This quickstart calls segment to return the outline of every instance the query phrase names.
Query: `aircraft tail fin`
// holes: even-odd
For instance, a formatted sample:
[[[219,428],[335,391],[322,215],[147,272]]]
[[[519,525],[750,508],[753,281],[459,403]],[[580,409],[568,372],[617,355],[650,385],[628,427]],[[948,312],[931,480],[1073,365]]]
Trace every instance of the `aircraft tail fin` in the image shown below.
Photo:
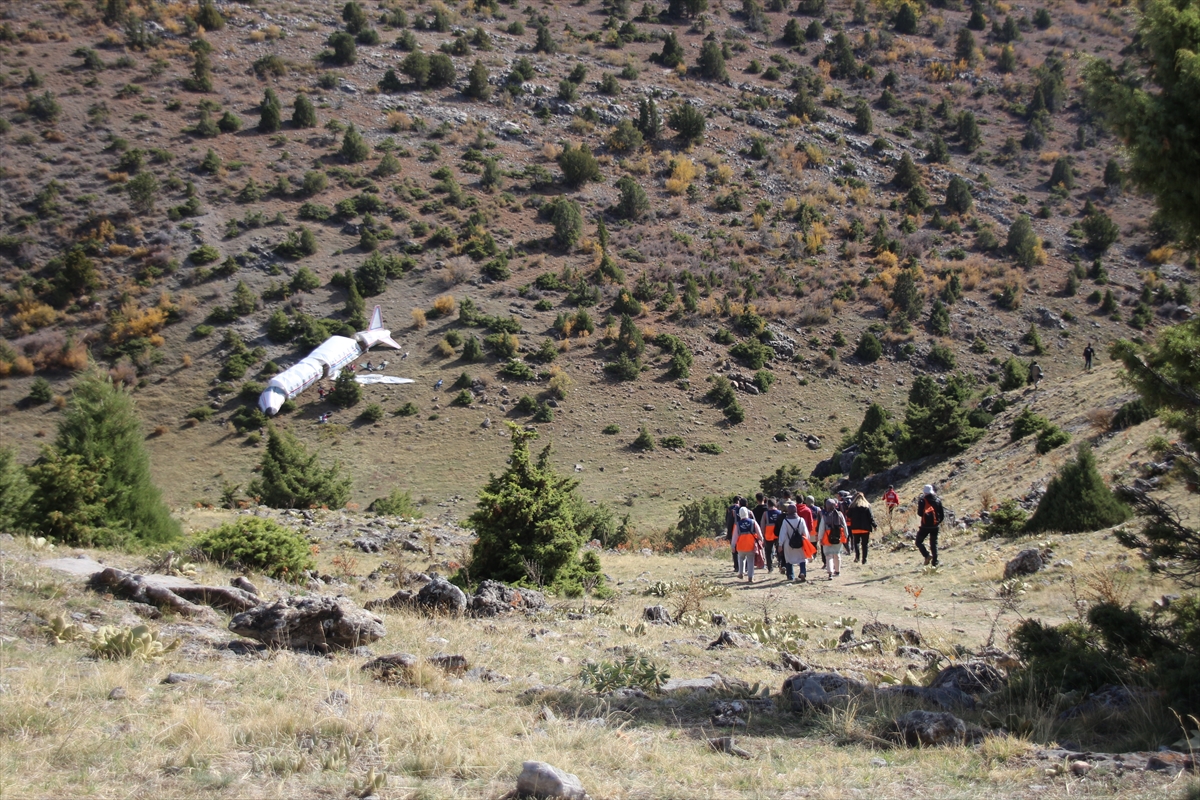
[[[381,307],[377,305],[373,310],[368,330],[376,330],[383,329]]]

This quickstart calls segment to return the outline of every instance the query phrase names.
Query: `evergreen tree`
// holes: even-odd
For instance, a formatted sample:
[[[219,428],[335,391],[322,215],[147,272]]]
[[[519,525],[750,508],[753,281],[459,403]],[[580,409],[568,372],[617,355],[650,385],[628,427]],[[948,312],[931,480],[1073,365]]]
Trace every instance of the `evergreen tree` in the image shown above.
[[[1064,465],[1057,476],[1051,480],[1035,511],[1026,524],[1025,530],[1030,533],[1049,531],[1071,533],[1095,531],[1121,523],[1131,516],[1130,510],[1106,486],[1096,467],[1095,458],[1088,444],[1081,444],[1076,459]]]
[[[336,463],[328,469],[320,467],[316,454],[309,454],[306,448],[288,431],[280,431],[269,424],[267,445],[261,461],[260,476],[251,483],[247,493],[271,508],[311,508],[318,507],[341,508],[349,498],[351,480],[340,474],[340,465]]]
[[[972,209],[973,201],[969,188],[965,180],[956,175],[951,178],[946,191],[945,204],[948,211],[958,214],[966,214]]]
[[[583,230],[583,220],[580,207],[575,201],[564,198],[560,198],[555,204],[551,217],[551,221],[554,227],[554,240],[561,248],[570,249],[579,240]]]
[[[729,78],[723,54],[719,45],[714,41],[705,41],[702,46],[697,65],[701,77],[708,80],[726,82]]]
[[[353,65],[357,59],[357,49],[354,36],[344,31],[337,31],[330,36],[327,42],[332,49],[328,54],[329,60],[335,64],[344,65]]]
[[[462,359],[468,363],[476,363],[482,361],[484,357],[482,346],[477,336],[472,333],[464,343],[462,354]]]
[[[476,511],[468,518],[468,525],[475,530],[477,540],[472,549],[471,574],[472,579],[493,579],[512,582],[527,578],[526,565],[537,565],[545,582],[551,584],[575,561],[583,539],[578,530],[573,510],[573,497],[576,481],[558,475],[549,464],[550,448],[544,449],[536,461],[531,458],[529,444],[538,434],[508,423],[512,439],[512,451],[507,469],[499,475],[492,474],[480,493]]]
[[[965,62],[967,66],[974,66],[977,60],[977,49],[974,37],[969,28],[964,28],[959,30],[955,45],[955,59]]]
[[[293,336],[291,321],[287,314],[281,309],[277,308],[272,314],[268,321],[266,334],[268,339],[273,343],[282,344],[291,340]]]
[[[206,31],[215,31],[220,30],[225,26],[225,21],[212,0],[200,0],[199,6],[195,18],[196,23]]]
[[[941,135],[935,134],[930,141],[926,153],[927,160],[932,163],[949,163],[949,150]]]
[[[982,143],[982,136],[975,115],[969,111],[964,111],[959,117],[957,127],[958,136],[967,152],[974,152]]]
[[[198,38],[192,41],[189,47],[193,54],[193,69],[190,77],[184,80],[184,86],[190,91],[205,93],[212,92],[213,88],[212,75],[212,66],[210,56],[213,47],[206,41]]]
[[[997,68],[1001,73],[1008,74],[1014,72],[1017,66],[1017,62],[1014,49],[1011,45],[1005,44],[1001,49],[997,62]]]
[[[557,45],[554,40],[548,27],[540,24],[537,28],[534,52],[539,52],[551,55],[558,51]]]
[[[468,85],[464,92],[466,96],[482,101],[490,98],[491,90],[488,71],[481,60],[477,59],[468,74]]]
[[[346,25],[347,32],[351,34],[356,35],[366,30],[369,26],[369,20],[363,8],[357,3],[352,0],[344,5],[342,12],[342,18]]]
[[[653,143],[660,135],[662,126],[657,107],[653,97],[639,101],[639,117],[636,126],[646,142]]]
[[[126,18],[128,11],[127,0],[106,0],[104,7],[103,18],[104,24],[111,27],[121,24]]]
[[[28,503],[31,495],[31,490],[25,472],[17,462],[15,451],[11,448],[0,448],[0,532],[13,533],[24,529]]]
[[[911,4],[904,2],[900,6],[895,19],[895,31],[900,34],[913,35],[917,33],[918,18],[915,10]]]
[[[370,156],[370,147],[352,122],[345,132],[340,153],[342,158],[348,163],[359,163],[364,161]]]
[[[1069,157],[1064,156],[1056,159],[1049,181],[1050,188],[1055,188],[1061,186],[1068,190],[1074,189],[1075,185],[1074,175],[1074,171]]]
[[[685,145],[694,144],[699,144],[703,139],[706,126],[706,120],[703,113],[689,102],[683,102],[676,106],[668,116],[668,124],[671,129],[676,131],[678,137]]]
[[[982,436],[986,430],[971,426],[968,410],[964,404],[969,392],[966,381],[957,375],[949,379],[944,389],[929,375],[921,375],[915,379],[909,395],[902,435],[897,445],[897,455],[906,462],[928,455],[939,454],[952,455],[963,451]]]
[[[903,191],[907,191],[913,187],[921,185],[922,181],[922,175],[910,156],[906,151],[903,155],[893,178],[893,184]]]
[[[794,18],[788,20],[783,31],[782,40],[788,47],[793,47],[802,44],[805,40],[804,34],[798,21]]]
[[[1027,214],[1021,214],[1010,227],[1008,234],[1006,248],[1018,265],[1028,268],[1040,262],[1041,244],[1033,230],[1031,220]]]
[[[260,133],[276,133],[282,126],[281,107],[278,100],[273,91],[268,89],[263,101],[260,106],[260,120],[257,128]]]
[[[358,289],[356,280],[351,279],[347,288],[347,298],[344,310],[349,325],[358,330],[364,329],[368,323],[365,317],[365,301]],[[347,393],[347,397],[352,396]],[[356,397],[354,402],[358,402]],[[341,374],[338,379],[341,380]]]
[[[678,40],[674,32],[668,32],[663,41],[663,47],[659,59],[660,63],[667,68],[674,68],[678,65],[684,63],[685,52]]]
[[[858,479],[885,469],[898,462],[893,441],[897,433],[897,426],[890,422],[890,413],[877,403],[872,403],[866,412],[862,423],[852,438],[852,442],[859,446],[859,452],[853,460],[850,472],[851,479]]]
[[[917,285],[915,272],[911,269],[904,269],[897,276],[891,294],[891,299],[896,313],[910,321],[917,319],[920,315],[923,305],[923,299]]]
[[[638,220],[650,210],[650,202],[648,196],[638,181],[627,175],[618,180],[616,186],[620,192],[620,196],[615,208],[615,213],[622,218],[632,220]]]
[[[859,133],[865,135],[873,132],[873,118],[869,106],[864,99],[860,98],[855,101],[854,110],[855,119],[854,122],[854,130]]]
[[[85,505],[92,499],[103,503],[95,518],[97,526],[120,531],[118,539],[127,539],[146,544],[161,544],[178,538],[180,526],[171,516],[151,478],[149,459],[144,446],[144,437],[131,395],[100,373],[91,373],[76,383],[67,412],[60,422],[53,452],[43,458],[43,464],[51,462],[67,467],[66,459],[78,456],[78,471],[94,475],[96,493],[79,499]],[[46,481],[35,482],[39,489],[34,503],[41,503],[43,511],[49,511]]]
[[[563,173],[564,183],[573,188],[578,188],[589,182],[602,180],[599,164],[589,149],[581,143],[578,147],[568,144],[559,155],[557,162]]]
[[[941,336],[947,336],[950,332],[950,321],[949,314],[947,309],[940,299],[935,299],[929,319],[929,328],[931,333]]]
[[[335,379],[333,389],[327,394],[326,399],[332,404],[341,408],[349,408],[361,401],[362,395],[361,385],[357,383],[354,373],[349,370],[341,370]]]
[[[300,93],[295,99],[293,106],[293,114],[291,121],[293,127],[302,129],[315,127],[318,121],[315,108],[305,93]]]

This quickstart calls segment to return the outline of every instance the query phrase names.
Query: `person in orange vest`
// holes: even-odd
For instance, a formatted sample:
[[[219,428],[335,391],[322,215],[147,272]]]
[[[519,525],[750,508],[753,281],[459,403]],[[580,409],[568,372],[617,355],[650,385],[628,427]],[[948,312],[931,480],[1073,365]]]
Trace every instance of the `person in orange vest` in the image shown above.
[[[825,556],[826,568],[830,580],[840,574],[840,556],[845,543],[847,526],[845,517],[838,509],[836,500],[832,497],[825,500],[825,507],[820,516],[818,534],[822,551]]]
[[[932,485],[925,485],[918,503],[917,512],[921,520],[916,539],[916,545],[924,559],[924,565],[939,566],[938,553],[938,538],[941,524],[944,520],[944,510],[942,502],[937,496]],[[930,545],[930,550],[926,550],[925,543],[927,538]]]
[[[784,513],[778,508],[775,499],[768,499],[767,508],[761,523],[764,537],[765,564],[768,575],[773,569],[772,562],[774,553],[778,545],[778,525]]]
[[[736,550],[739,560],[738,578],[746,577],[749,583],[754,582],[755,554],[756,547],[760,545],[762,540],[762,529],[754,519],[751,509],[743,506],[738,513],[738,520],[735,531],[736,541]]]
[[[730,542],[734,571],[741,577],[740,565],[739,558],[736,546],[737,542],[736,530],[740,509],[746,505],[746,501],[741,496],[735,496],[733,503],[727,509],[725,522],[726,536]]]
[[[862,492],[857,492],[847,515],[855,562],[859,564],[861,548],[861,563],[866,564],[870,533],[877,528],[871,507],[865,496]]]

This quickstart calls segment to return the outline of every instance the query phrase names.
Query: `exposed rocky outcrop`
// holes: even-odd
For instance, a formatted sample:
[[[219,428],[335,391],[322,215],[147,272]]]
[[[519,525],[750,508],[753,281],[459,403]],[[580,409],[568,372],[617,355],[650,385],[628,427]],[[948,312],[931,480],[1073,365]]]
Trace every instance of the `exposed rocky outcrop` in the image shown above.
[[[386,632],[381,619],[355,605],[350,599],[344,597],[310,596],[286,598],[269,604],[262,604],[234,616],[229,625],[232,632],[261,642],[269,646],[313,650],[326,653],[331,649],[349,649],[368,644],[384,636]]]

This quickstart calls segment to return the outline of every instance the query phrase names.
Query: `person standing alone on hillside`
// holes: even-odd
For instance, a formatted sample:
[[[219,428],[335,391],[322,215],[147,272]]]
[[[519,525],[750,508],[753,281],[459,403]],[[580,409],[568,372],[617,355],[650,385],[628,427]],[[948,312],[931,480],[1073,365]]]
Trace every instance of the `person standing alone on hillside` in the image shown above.
[[[862,492],[858,492],[850,506],[847,516],[855,562],[860,562],[860,548],[861,550],[861,563],[866,565],[870,534],[877,526],[871,507],[865,496]]]
[[[1089,372],[1092,370],[1094,355],[1095,351],[1091,342],[1089,342],[1083,352],[1085,363],[1085,371]]]
[[[893,512],[900,504],[900,499],[893,486],[889,484],[888,488],[883,497],[889,517]]]
[[[944,510],[941,500],[936,496],[933,485],[924,485],[921,497],[918,501],[917,510],[920,521],[920,526],[917,534],[916,545],[924,558],[924,564],[938,566],[938,540],[940,525],[944,519]],[[927,538],[930,544],[930,550],[926,550],[925,543]]]

